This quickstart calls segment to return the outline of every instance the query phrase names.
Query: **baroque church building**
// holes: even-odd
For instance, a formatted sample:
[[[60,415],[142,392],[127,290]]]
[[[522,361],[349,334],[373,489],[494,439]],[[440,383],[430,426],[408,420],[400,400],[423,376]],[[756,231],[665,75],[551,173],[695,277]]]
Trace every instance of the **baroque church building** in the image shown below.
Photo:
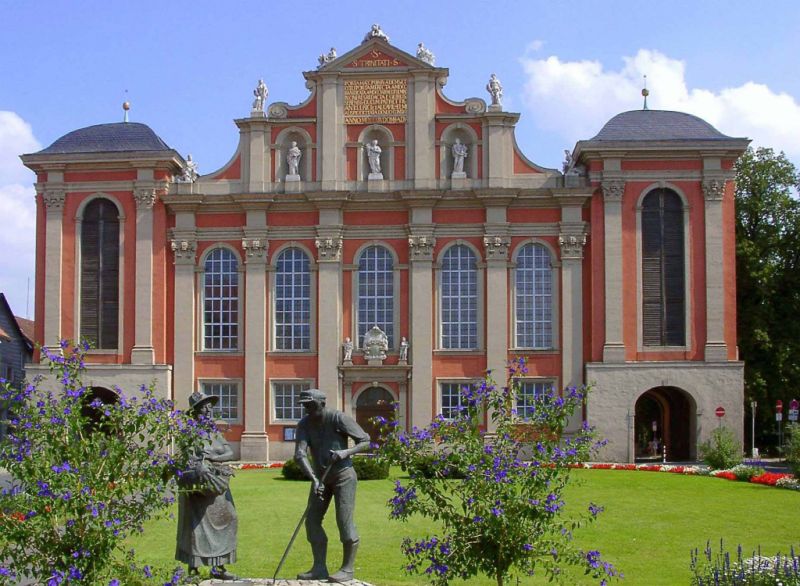
[[[329,406],[350,413],[369,430],[371,416],[385,414],[395,402],[402,427],[423,426],[459,407],[461,385],[481,379],[488,369],[502,381],[508,360],[525,357],[529,369],[515,401],[521,417],[531,408],[531,399],[549,387],[592,384],[588,405],[569,425],[589,421],[609,442],[600,457],[618,462],[666,452],[668,460],[695,459],[698,446],[717,425],[716,407],[725,408],[725,422],[741,436],[743,416],[743,369],[736,347],[734,164],[749,141],[725,136],[703,120],[684,113],[643,109],[615,115],[593,138],[578,141],[561,171],[535,165],[518,149],[514,134],[519,115],[503,109],[501,82],[493,75],[486,87],[491,100],[454,101],[443,94],[448,73],[420,43],[415,56],[396,48],[376,25],[359,46],[343,55],[321,55],[319,68],[303,73],[311,95],[301,105],[267,101],[267,86],[259,81],[249,116],[235,120],[241,142],[223,168],[203,176],[143,123],[100,124],[70,132],[39,152],[21,157],[36,174],[37,200],[35,338],[46,345],[86,337],[92,342],[85,381],[106,399],[117,386],[129,392],[154,380],[157,390],[183,407],[195,389],[220,396],[216,415],[229,423],[228,438],[246,462],[291,458],[301,390],[315,386],[326,392]]]

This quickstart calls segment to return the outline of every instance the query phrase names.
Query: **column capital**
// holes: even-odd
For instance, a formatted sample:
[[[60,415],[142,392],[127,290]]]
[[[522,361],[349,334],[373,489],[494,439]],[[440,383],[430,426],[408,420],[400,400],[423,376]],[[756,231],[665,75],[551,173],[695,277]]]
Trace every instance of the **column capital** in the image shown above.
[[[65,201],[65,191],[61,189],[47,189],[42,194],[44,204],[48,213],[61,213],[63,209]]]
[[[624,193],[625,181],[621,180],[606,180],[601,183],[602,193],[603,191],[604,200],[614,202],[620,202]]]
[[[246,256],[245,263],[262,261],[262,262],[266,260],[269,244],[266,239],[258,238],[244,238],[242,241],[242,247]]]
[[[583,258],[583,249],[587,242],[587,237],[586,233],[562,233],[559,234],[558,240],[561,252],[561,258],[565,260],[575,259],[579,260]]]
[[[343,239],[339,236],[328,236],[315,239],[315,245],[318,250],[318,262],[339,262],[341,257],[341,252],[343,245]]]
[[[135,191],[134,196],[136,203],[137,210],[148,210],[152,209],[157,198],[156,189],[151,187],[146,188],[137,188]]]
[[[510,237],[503,235],[492,235],[486,234],[483,239],[484,246],[486,250],[486,256],[487,260],[507,260],[511,241]]]
[[[725,179],[707,179],[702,182],[702,187],[704,195],[706,201],[720,201],[723,199],[725,188]]]
[[[435,237],[428,235],[411,234],[408,239],[410,258],[411,261],[432,261],[434,248],[436,243]]]
[[[188,238],[184,239],[172,239],[170,245],[171,249],[174,254],[174,260],[175,264],[192,265],[195,263],[195,256],[197,245],[196,240]]]

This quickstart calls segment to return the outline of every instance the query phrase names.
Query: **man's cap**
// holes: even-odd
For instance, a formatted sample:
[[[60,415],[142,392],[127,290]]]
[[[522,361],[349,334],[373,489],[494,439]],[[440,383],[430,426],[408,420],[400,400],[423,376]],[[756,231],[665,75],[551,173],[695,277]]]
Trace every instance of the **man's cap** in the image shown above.
[[[192,412],[197,412],[201,407],[207,403],[211,403],[212,406],[217,404],[219,397],[212,395],[208,395],[201,391],[195,391],[189,398],[189,410]]]
[[[319,389],[308,389],[301,391],[299,399],[300,404],[309,402],[313,402],[317,401],[326,402],[326,394]]]

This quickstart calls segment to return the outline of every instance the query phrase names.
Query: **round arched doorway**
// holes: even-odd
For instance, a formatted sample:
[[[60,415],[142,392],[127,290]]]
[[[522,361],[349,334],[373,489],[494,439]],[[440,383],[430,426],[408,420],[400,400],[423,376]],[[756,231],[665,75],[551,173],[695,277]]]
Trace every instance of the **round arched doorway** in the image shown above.
[[[373,423],[373,418],[378,417],[382,417],[388,420],[394,416],[394,412],[392,405],[394,398],[388,390],[382,387],[372,386],[360,393],[356,401],[356,421],[370,436],[372,442],[375,443],[379,441],[379,427]]]
[[[663,386],[650,389],[640,396],[635,405],[634,440],[636,458],[641,460],[662,458],[666,446],[666,458],[672,461],[682,461],[694,459],[696,455],[695,433],[696,419],[696,407],[692,398],[684,391],[676,387]]]
[[[116,404],[119,400],[119,395],[112,390],[102,387],[91,387],[83,397],[83,403],[81,409],[81,414],[87,419],[86,430],[90,432],[92,431],[99,430],[107,433],[111,431],[107,426],[102,423],[102,413],[103,407],[99,406],[97,401],[104,406]]]

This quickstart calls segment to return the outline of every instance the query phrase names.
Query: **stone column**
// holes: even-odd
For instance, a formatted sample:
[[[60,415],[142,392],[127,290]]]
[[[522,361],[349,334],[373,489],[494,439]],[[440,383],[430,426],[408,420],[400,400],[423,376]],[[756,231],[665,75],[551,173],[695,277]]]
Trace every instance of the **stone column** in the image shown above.
[[[724,253],[722,239],[723,218],[722,205],[725,189],[725,179],[710,179],[704,181],[702,186],[705,198],[705,259],[706,281],[706,329],[705,358],[707,362],[727,361],[728,357],[724,331],[725,325],[723,258]]]
[[[188,408],[188,398],[195,389],[194,370],[195,336],[196,327],[195,318],[195,284],[196,250],[197,244],[194,235],[186,234],[171,240],[171,249],[174,255],[174,315],[173,320],[174,342],[173,390],[176,407],[183,409]]]
[[[153,209],[156,199],[156,192],[153,187],[136,189],[134,196],[136,203],[136,246],[135,269],[135,311],[134,344],[131,355],[131,364],[155,364],[155,358],[152,340],[152,296],[153,274]]]
[[[605,342],[603,350],[603,362],[621,363],[625,361],[625,349],[623,339],[622,317],[623,313],[622,294],[622,201],[625,185],[624,181],[618,180],[602,181],[602,188],[604,199],[604,249],[605,285]]]
[[[320,224],[315,245],[318,251],[318,314],[317,318],[318,328],[317,352],[318,356],[318,387],[326,392],[328,406],[339,410],[343,409],[342,396],[339,387],[338,367],[341,353],[342,276],[341,261],[341,252],[343,244],[341,233],[341,210],[320,210]]]
[[[343,174],[344,145],[341,136],[342,131],[341,112],[343,107],[339,99],[338,73],[329,74],[321,74],[322,78],[318,85],[319,97],[317,110],[319,135],[317,141],[320,146],[317,152],[317,167],[322,190],[334,190],[339,189]]]
[[[504,386],[506,381],[508,349],[508,255],[511,239],[503,233],[495,232],[491,233],[487,232],[483,239],[486,253],[486,345],[487,369],[497,385]],[[490,417],[488,423],[489,431],[494,431],[495,427]]]
[[[61,326],[62,305],[61,301],[62,269],[62,249],[63,211],[65,199],[65,192],[60,189],[46,189],[43,194],[43,200],[46,212],[45,237],[45,275],[44,298],[44,338],[43,343],[50,348],[59,348],[59,342],[62,337]]]
[[[426,427],[433,419],[433,398],[438,389],[432,388],[433,382],[432,358],[434,346],[433,341],[433,302],[432,298],[433,276],[433,255],[435,244],[430,208],[419,209],[415,208],[412,212],[412,222],[409,238],[409,254],[411,266],[409,300],[411,321],[410,326],[410,342],[413,352],[411,388],[411,426]],[[415,217],[419,222],[413,222]]]
[[[266,300],[266,268],[268,244],[266,237],[263,212],[248,211],[248,224],[242,244],[245,255],[245,290],[244,317],[242,321],[245,325],[245,358],[244,397],[245,412],[244,429],[241,439],[241,461],[264,462],[269,459],[269,442],[266,430],[266,343],[267,323]],[[255,232],[249,228],[252,216],[260,217],[262,225],[261,230]]]
[[[415,189],[427,189],[435,187],[435,137],[434,133],[435,127],[433,123],[435,110],[435,80],[431,78],[427,72],[420,72],[414,75],[413,84],[413,94],[411,103],[413,118],[413,130],[410,137],[409,147],[413,148],[413,175]]]
[[[579,386],[583,385],[583,316],[582,312],[583,300],[582,272],[583,250],[586,243],[586,235],[582,230],[578,231],[573,227],[567,227],[562,224],[562,231],[559,236],[559,242],[561,254],[562,308],[562,332],[561,336],[562,358],[562,387]],[[566,431],[570,432],[579,431],[582,421],[582,414],[579,410],[568,421]]]

